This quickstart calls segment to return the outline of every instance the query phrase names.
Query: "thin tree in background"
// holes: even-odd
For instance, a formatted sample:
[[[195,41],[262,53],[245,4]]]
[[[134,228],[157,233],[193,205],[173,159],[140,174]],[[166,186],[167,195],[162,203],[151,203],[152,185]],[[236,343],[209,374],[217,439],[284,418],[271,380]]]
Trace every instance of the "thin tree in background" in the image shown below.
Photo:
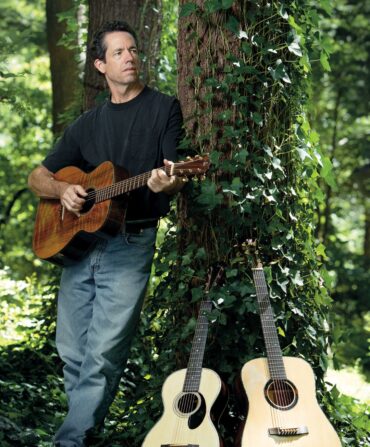
[[[80,86],[77,57],[77,34],[76,37],[76,44],[72,47],[61,44],[60,40],[67,31],[67,22],[57,15],[69,11],[75,10],[75,4],[74,0],[46,0],[46,12],[47,22],[46,22],[48,46],[50,58],[50,65],[52,88],[52,116],[53,122],[52,126],[54,135],[60,134],[66,124],[61,118],[61,114],[65,113],[74,102]]]

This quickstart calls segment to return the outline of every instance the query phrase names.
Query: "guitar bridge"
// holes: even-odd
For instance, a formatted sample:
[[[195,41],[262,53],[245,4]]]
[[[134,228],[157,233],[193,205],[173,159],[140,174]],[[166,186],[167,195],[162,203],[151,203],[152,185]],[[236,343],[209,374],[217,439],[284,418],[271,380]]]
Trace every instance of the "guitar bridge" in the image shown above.
[[[283,428],[277,427],[269,428],[268,431],[269,435],[280,436],[288,437],[291,436],[295,436],[304,435],[308,434],[308,430],[307,426],[302,426],[291,428]]]

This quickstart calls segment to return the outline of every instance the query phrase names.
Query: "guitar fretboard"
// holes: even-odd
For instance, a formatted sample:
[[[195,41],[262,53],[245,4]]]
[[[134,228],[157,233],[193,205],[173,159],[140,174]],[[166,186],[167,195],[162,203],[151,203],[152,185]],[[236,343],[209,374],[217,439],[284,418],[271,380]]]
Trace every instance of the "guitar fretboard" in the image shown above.
[[[151,171],[135,176],[131,177],[95,191],[95,201],[98,203],[129,192],[145,185],[149,179],[151,175]],[[167,175],[171,175],[170,167],[164,165],[161,169],[165,171]]]
[[[263,268],[257,267],[259,268],[253,268],[253,275],[259,308],[262,327],[265,343],[270,374],[271,379],[276,380],[282,380],[286,379],[286,374],[282,354],[274,321],[274,316],[270,302],[269,295]]]
[[[207,314],[212,310],[212,302],[209,300],[205,300],[201,302],[194,336],[186,373],[183,390],[185,392],[197,392],[199,389],[201,377],[202,367],[208,331],[208,321]]]

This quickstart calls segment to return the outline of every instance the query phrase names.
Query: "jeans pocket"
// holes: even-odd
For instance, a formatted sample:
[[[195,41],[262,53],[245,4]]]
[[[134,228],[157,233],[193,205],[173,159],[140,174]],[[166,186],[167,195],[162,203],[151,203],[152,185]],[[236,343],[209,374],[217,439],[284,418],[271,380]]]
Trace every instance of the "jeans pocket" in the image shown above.
[[[154,228],[147,228],[140,231],[140,233],[125,233],[125,236],[127,244],[142,247],[154,247],[155,245],[156,240],[157,228],[152,227]]]

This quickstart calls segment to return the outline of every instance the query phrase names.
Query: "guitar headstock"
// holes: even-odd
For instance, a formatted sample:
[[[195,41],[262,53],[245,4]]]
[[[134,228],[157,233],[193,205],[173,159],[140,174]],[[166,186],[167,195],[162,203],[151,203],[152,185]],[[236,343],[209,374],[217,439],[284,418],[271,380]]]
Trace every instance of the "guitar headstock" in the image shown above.
[[[259,251],[257,245],[257,241],[253,239],[247,239],[242,245],[244,253],[248,256],[252,258],[252,260],[253,268],[257,268],[258,269],[262,268],[262,263],[260,258]]]
[[[220,285],[223,279],[224,275],[224,271],[225,269],[223,265],[219,264],[216,265],[212,266],[211,266],[208,271],[207,282],[206,281],[205,292],[209,292],[212,287]]]
[[[170,174],[172,175],[176,175],[180,177],[184,177],[195,176],[203,175],[209,169],[210,163],[208,153],[203,156],[196,156],[192,158],[187,159],[174,164],[171,168],[172,168]]]

